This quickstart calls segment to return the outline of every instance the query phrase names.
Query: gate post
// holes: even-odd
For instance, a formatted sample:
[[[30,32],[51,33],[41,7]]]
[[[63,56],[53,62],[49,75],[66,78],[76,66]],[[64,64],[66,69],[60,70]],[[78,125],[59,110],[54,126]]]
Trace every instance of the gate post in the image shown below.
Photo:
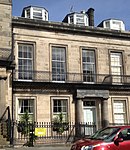
[[[10,145],[14,146],[14,122],[12,121],[10,121],[10,126],[11,124],[10,129]]]
[[[35,131],[34,126],[35,126],[34,123],[29,123],[29,147],[33,147],[34,145],[34,140],[35,136],[34,138],[35,134],[34,136],[34,129]]]

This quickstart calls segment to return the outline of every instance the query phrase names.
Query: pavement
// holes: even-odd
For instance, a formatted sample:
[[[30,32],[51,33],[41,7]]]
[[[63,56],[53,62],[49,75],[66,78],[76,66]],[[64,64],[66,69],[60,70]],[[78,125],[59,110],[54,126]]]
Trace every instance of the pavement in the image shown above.
[[[7,148],[6,147],[0,148],[0,150],[70,150],[71,145],[69,144],[59,144],[61,145],[55,144],[57,145],[53,144],[55,145],[43,145],[37,146],[37,145],[33,147],[30,147],[18,146]]]

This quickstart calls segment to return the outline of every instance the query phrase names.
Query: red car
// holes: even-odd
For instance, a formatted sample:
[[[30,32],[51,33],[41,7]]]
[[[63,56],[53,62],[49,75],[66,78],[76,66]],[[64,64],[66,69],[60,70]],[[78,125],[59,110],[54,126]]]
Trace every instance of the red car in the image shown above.
[[[77,141],[72,145],[71,150],[130,150],[130,126],[110,126],[98,131],[94,134],[88,138],[81,139]]]

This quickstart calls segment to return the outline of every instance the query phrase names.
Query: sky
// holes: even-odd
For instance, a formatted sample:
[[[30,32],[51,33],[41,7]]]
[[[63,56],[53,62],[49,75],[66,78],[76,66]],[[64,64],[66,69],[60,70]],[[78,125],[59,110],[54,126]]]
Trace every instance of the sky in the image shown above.
[[[21,16],[23,8],[31,5],[34,6],[38,6],[43,7],[47,9],[49,13],[49,21],[59,22],[63,22],[62,21],[67,14],[70,13],[71,7],[74,12],[79,12],[83,10],[87,11],[90,7],[93,8],[94,8],[94,20],[95,26],[99,25],[102,21],[108,19],[112,18],[113,19],[117,19],[122,20],[125,24],[126,30],[130,30],[130,0],[12,0],[13,5],[13,9],[12,10],[13,16]]]

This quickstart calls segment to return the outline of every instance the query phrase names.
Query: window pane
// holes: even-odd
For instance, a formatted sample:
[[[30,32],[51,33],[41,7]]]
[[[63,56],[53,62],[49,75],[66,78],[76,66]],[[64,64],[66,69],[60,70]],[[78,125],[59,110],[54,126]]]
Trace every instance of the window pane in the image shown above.
[[[122,61],[122,53],[117,53],[111,52],[110,56],[111,66],[111,72],[113,76],[112,81],[114,83],[121,83],[122,82],[121,77],[123,68]]]
[[[127,101],[123,100],[118,101],[120,100],[114,100],[113,106],[114,118],[115,123],[126,123],[126,112],[127,114],[126,109],[126,102]]]
[[[30,45],[19,44],[18,49],[18,67],[19,71],[18,78],[20,79],[24,79],[31,80],[32,78],[33,62],[33,47],[34,46]]]
[[[32,99],[19,99],[18,103],[19,101],[19,103],[18,107],[19,105],[18,110],[18,119],[20,122],[23,116],[23,113],[24,115],[27,111],[29,115],[29,121],[33,121],[34,119],[34,100]]]
[[[59,117],[60,113],[61,115],[61,112],[64,117],[64,120],[66,118],[67,120],[67,115],[68,111],[67,113],[68,109],[68,106],[67,99],[53,99],[53,119],[55,117]]]
[[[96,78],[95,77],[95,54],[94,50],[83,49],[82,52],[82,59],[83,73],[83,81],[86,82],[95,82]]]
[[[25,100],[20,99],[19,102],[19,111],[17,112],[22,113],[24,113],[28,112],[29,113],[33,113],[34,104],[34,100],[24,99]]]
[[[66,79],[66,55],[65,53],[66,49],[61,47],[52,47],[52,80],[55,81],[65,81]]]

